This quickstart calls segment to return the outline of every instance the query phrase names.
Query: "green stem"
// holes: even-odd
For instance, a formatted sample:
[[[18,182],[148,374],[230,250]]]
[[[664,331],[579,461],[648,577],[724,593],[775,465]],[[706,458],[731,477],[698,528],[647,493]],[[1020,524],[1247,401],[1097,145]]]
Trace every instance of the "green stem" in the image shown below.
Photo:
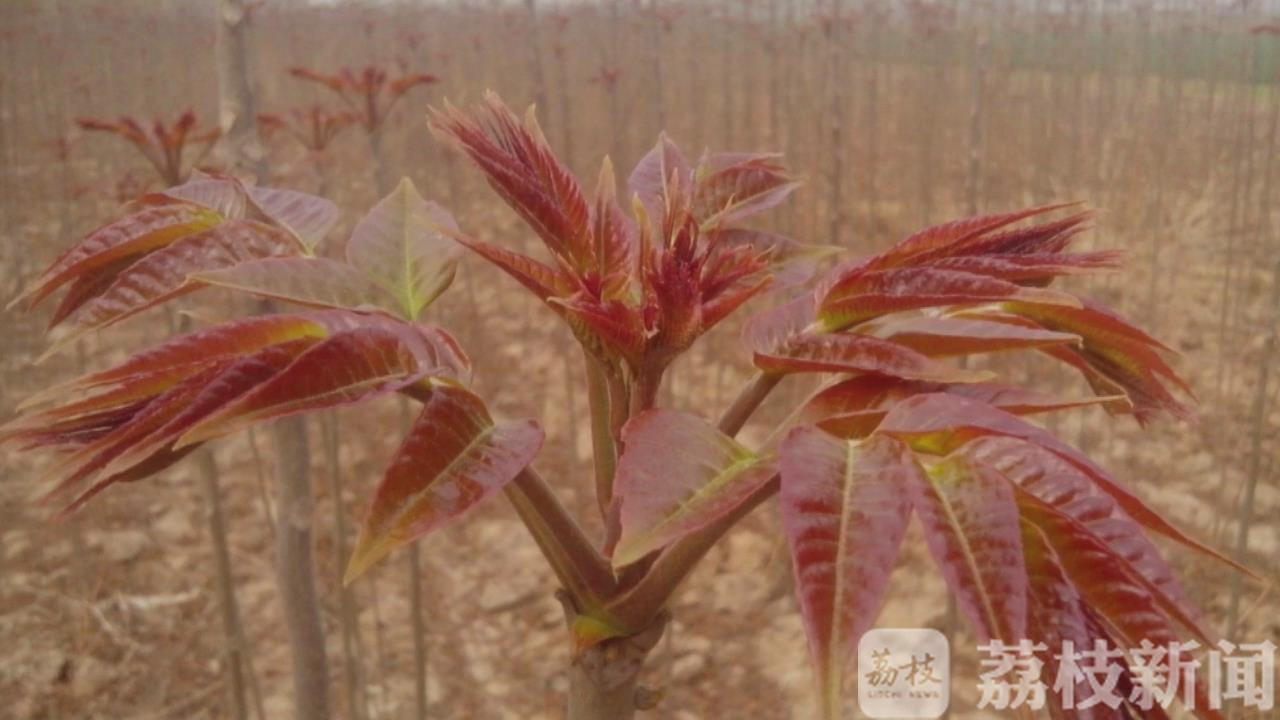
[[[613,480],[616,468],[616,453],[611,426],[610,404],[609,391],[604,370],[598,360],[584,350],[591,423],[591,428],[597,501],[602,517],[607,517],[609,505],[612,499]]]
[[[540,475],[531,466],[520,473],[505,491],[518,514],[565,588],[582,607],[596,609],[603,607],[605,599],[614,593],[616,585],[609,562],[601,555]]]
[[[736,435],[755,411],[778,384],[784,376],[780,374],[768,373],[762,371],[756,373],[721,417],[717,427],[731,437]]]

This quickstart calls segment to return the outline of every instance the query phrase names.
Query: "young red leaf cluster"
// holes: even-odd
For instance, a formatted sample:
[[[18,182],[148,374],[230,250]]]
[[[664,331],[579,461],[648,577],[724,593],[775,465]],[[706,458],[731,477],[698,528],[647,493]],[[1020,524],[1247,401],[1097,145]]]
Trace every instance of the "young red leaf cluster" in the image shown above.
[[[285,114],[261,113],[257,115],[257,126],[260,133],[265,137],[269,138],[278,134],[285,134],[313,153],[322,153],[343,130],[361,121],[359,116],[351,111],[334,111],[318,106],[313,106],[306,109],[295,109]]]
[[[169,125],[158,118],[152,125],[149,131],[139,121],[127,116],[114,121],[91,118],[82,118],[77,120],[78,127],[87,131],[111,133],[123,138],[131,143],[152,165],[166,184],[175,185],[185,180],[191,169],[197,166],[220,136],[222,132],[218,128],[202,131],[197,131],[198,121],[194,112],[188,109]],[[188,145],[195,148],[195,156],[188,161],[183,158]]]
[[[358,71],[344,67],[335,74],[326,74],[308,68],[298,67],[290,68],[289,72],[293,77],[320,85],[337,94],[341,101],[349,107],[354,117],[371,133],[381,127],[395,103],[411,89],[418,86],[439,82],[438,76],[422,73],[408,74],[392,79],[386,70],[375,66],[368,66]]]
[[[1160,356],[1165,347],[1097,303],[1045,287],[1057,276],[1115,268],[1118,257],[1111,252],[1067,253],[1087,214],[1008,230],[1013,224],[1060,208],[1049,207],[954,222],[913,235],[880,255],[840,265],[800,296],[751,320],[744,337],[765,377],[801,372],[833,373],[836,378],[807,401],[798,414],[799,423],[776,448],[753,453],[698,417],[662,410],[645,413],[627,423],[617,472],[622,534],[612,559],[620,569],[651,553],[674,554],[771,490],[770,476],[778,478],[783,519],[794,562],[796,586],[828,717],[836,717],[848,655],[878,614],[909,518],[918,517],[938,568],[980,637],[1015,644],[1025,638],[1051,648],[1041,659],[1048,665],[1065,638],[1087,648],[1097,639],[1119,648],[1134,648],[1145,640],[1161,645],[1189,637],[1207,642],[1212,636],[1147,534],[1153,532],[1216,557],[1221,557],[1177,530],[1083,455],[1018,417],[1097,403],[1147,422],[1160,410],[1181,417],[1189,413],[1167,387],[1187,388]],[[1065,400],[994,381],[991,373],[962,369],[945,358],[1030,348],[1080,369],[1099,396],[1091,400]],[[1037,587],[1032,578],[1051,578],[1056,588]],[[1202,717],[1218,716],[1200,702]],[[1055,704],[1055,714],[1074,716]]]
[[[636,384],[638,394],[652,391],[666,366],[705,332],[769,285],[771,264],[801,254],[795,241],[743,227],[741,222],[782,202],[797,186],[771,155],[710,154],[694,166],[665,135],[632,172],[629,184],[635,199],[630,217],[618,202],[612,165],[606,157],[594,194],[589,199],[571,173],[556,159],[531,113],[522,121],[491,95],[468,114],[450,106],[431,116],[432,129],[466,153],[484,173],[492,187],[535,231],[552,256],[550,264],[468,237],[457,239],[506,272],[563,316],[583,344],[610,371]]]
[[[136,354],[115,367],[90,374],[36,395],[24,405],[24,414],[0,428],[0,441],[60,451],[61,456],[44,475],[54,487],[45,495],[71,511],[115,483],[142,479],[165,469],[203,443],[270,419],[357,403],[399,391],[425,404],[378,491],[350,569],[352,578],[398,546],[446,524],[515,478],[541,446],[542,432],[535,422],[493,423],[481,400],[467,391],[470,363],[454,339],[441,328],[416,322],[419,313],[449,285],[461,248],[446,236],[457,232],[449,213],[421,198],[408,180],[358,223],[347,246],[347,263],[315,257],[311,252],[336,220],[337,208],[327,201],[288,190],[244,186],[232,178],[203,176],[168,191],[144,196],[127,208],[128,215],[96,230],[57,259],[22,298],[29,308],[63,288],[68,288],[50,326],[70,322],[81,332],[104,327],[212,283],[325,310],[271,315],[232,321],[177,337]]]
[[[28,310],[62,288],[67,289],[49,325],[67,324],[75,329],[67,340],[126,319],[158,304],[198,289],[202,284],[190,279],[190,274],[223,268],[260,258],[298,255],[307,251],[336,219],[337,208],[327,201],[285,189],[247,188],[231,178],[203,176],[169,191],[145,195],[128,205],[126,216],[98,228],[62,254],[15,303],[24,302]]]

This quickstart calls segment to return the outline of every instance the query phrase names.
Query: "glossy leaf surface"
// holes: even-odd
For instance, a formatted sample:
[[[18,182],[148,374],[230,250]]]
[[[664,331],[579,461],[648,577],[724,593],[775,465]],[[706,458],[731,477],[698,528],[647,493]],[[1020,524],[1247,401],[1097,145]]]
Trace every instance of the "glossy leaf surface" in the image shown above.
[[[368,325],[336,333],[311,347],[288,366],[232,403],[194,425],[180,440],[179,446],[220,437],[266,419],[350,404],[402,389],[428,377],[457,377],[460,369],[452,365],[451,348],[435,345],[436,338],[427,336],[410,327],[398,327],[388,323],[383,325]]]
[[[412,183],[406,177],[390,195],[375,206],[355,227],[346,250],[347,258],[351,265],[367,273],[372,280],[398,299],[404,318],[413,320],[451,283],[462,249],[449,235],[457,235],[457,228],[451,216],[440,207],[423,199]]]
[[[1025,637],[1027,580],[1020,537],[1019,515],[1012,489],[1002,475],[961,455],[954,455],[926,464],[924,476],[913,484],[914,505],[929,549],[963,612],[968,617],[981,640],[997,639],[1013,644]]]
[[[311,307],[365,310],[382,310],[393,313],[401,310],[396,297],[370,279],[368,275],[347,263],[316,257],[284,257],[242,262],[221,270],[198,272],[192,278],[206,284],[238,290],[263,297],[271,298]]]
[[[840,693],[848,659],[863,632],[869,629],[878,615],[910,516],[910,488],[921,472],[904,444],[883,436],[860,442],[839,440],[811,426],[793,429],[781,445],[779,463],[781,474],[780,507],[783,526],[790,549],[797,593],[810,650],[823,691],[823,705],[827,717],[838,717]]]
[[[727,514],[752,492],[768,481],[777,472],[772,462],[761,459],[701,419],[688,414],[665,410],[652,410],[633,419],[624,427],[623,440],[625,449],[618,463],[615,490],[621,513],[622,534],[612,554],[615,567],[628,565]]]
[[[455,522],[469,509],[501,489],[531,462],[543,443],[543,430],[532,420],[494,423],[479,398],[460,388],[441,387],[433,389],[412,427],[391,461],[371,503],[344,578],[349,583],[398,547]]]

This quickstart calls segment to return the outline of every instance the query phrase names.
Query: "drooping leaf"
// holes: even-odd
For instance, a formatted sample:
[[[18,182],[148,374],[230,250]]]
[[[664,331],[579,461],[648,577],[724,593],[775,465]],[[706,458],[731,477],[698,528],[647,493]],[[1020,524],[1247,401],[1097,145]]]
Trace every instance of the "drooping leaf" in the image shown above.
[[[1181,643],[1182,639],[1172,621],[1185,622],[1169,604],[1161,602],[1160,594],[1152,592],[1151,584],[1137,573],[1104,542],[1091,533],[1085,526],[1019,488],[1015,488],[1019,509],[1023,517],[1037,527],[1058,556],[1067,575],[1090,609],[1104,620],[1114,638],[1123,649],[1136,648],[1145,640],[1156,646],[1169,647],[1171,643]],[[1220,713],[1208,707],[1207,687],[1201,675],[1196,682],[1194,712],[1206,720],[1220,718]],[[1190,654],[1183,650],[1185,661]]]
[[[92,465],[86,466],[93,473],[80,476],[102,478],[78,497],[66,510],[73,511],[94,496],[113,484],[153,474],[181,459],[193,446],[176,448],[174,443],[186,429],[270,378],[317,341],[313,338],[304,338],[266,348],[246,357],[217,364],[182,384],[188,391],[158,398],[149,405],[146,422],[132,422],[122,428],[118,438],[95,456]]]
[[[348,584],[395,549],[459,519],[466,511],[505,486],[531,462],[542,445],[544,434],[533,420],[494,423],[479,398],[465,390],[453,387],[436,387],[427,398],[423,408],[391,462],[373,498],[343,580]]]
[[[996,471],[958,454],[925,463],[923,476],[912,484],[914,504],[929,549],[960,608],[972,623],[979,638],[985,642],[996,638],[1012,645],[1025,636],[1027,580],[1021,543],[1018,508],[1008,481]]]
[[[1016,415],[1027,415],[1081,407],[1098,403],[1099,399],[1074,400],[1059,398],[1018,387],[994,383],[948,384],[913,381],[871,375],[853,377],[822,389],[807,401],[800,417],[803,422],[812,423],[839,437],[864,437],[874,431],[891,408],[903,399],[916,395],[932,393],[948,393],[986,404]]]
[[[345,253],[350,264],[368,274],[372,280],[396,297],[406,318],[413,320],[451,283],[462,248],[450,237],[457,234],[456,224],[448,213],[438,206],[423,199],[409,179],[405,178],[391,195],[379,202],[354,228]]]
[[[1217,552],[1185,535],[1139,499],[1124,489],[1104,471],[1077,450],[1063,443],[1045,431],[988,405],[953,395],[936,393],[911,397],[897,404],[883,420],[878,430],[903,439],[918,452],[940,455],[948,454],[974,438],[994,435],[1018,438],[1050,451],[1082,472],[1103,492],[1110,496],[1126,513],[1144,527],[1248,573],[1247,569]]]
[[[962,272],[924,267],[912,267],[854,273],[834,282],[821,298],[818,305],[818,316],[824,329],[833,331],[843,329],[886,314],[917,309],[1017,300],[1029,305],[1078,306],[1079,302],[1074,296],[1050,290],[1026,287],[991,277]]]
[[[1044,665],[1040,676],[1049,688],[1053,687],[1062,667],[1060,656],[1066,642],[1071,642],[1077,651],[1094,649],[1095,633],[1091,631],[1087,607],[1063,569],[1060,560],[1040,529],[1024,519],[1021,523],[1023,549],[1028,580],[1028,594],[1027,637],[1033,646],[1043,645],[1045,649],[1034,654]],[[1063,710],[1063,692],[1048,691],[1044,696],[1052,720],[1122,720],[1121,711],[1101,704],[1088,708]],[[1074,681],[1073,705],[1090,695],[1092,690],[1083,676]]]
[[[930,357],[964,356],[983,353],[1040,348],[1058,345],[1078,345],[1081,339],[1074,334],[1046,330],[1032,324],[1022,325],[960,315],[950,316],[920,316],[889,320],[874,330],[877,336],[912,349]]]
[[[181,336],[134,354],[118,365],[102,371],[90,373],[32,396],[20,405],[20,409],[27,409],[69,392],[116,384],[127,384],[140,380],[162,377],[168,380],[180,380],[217,361],[244,356],[268,346],[304,337],[324,337],[335,327],[345,324],[341,315],[318,313],[267,315],[232,321]]]
[[[911,502],[908,489],[920,470],[904,445],[883,435],[860,442],[838,440],[808,425],[792,430],[781,445],[779,463],[781,474],[780,506],[783,526],[791,553],[797,594],[811,654],[823,691],[823,702],[827,717],[838,717],[840,691],[848,656],[879,613],[910,515]]]
[[[365,310],[381,310],[394,314],[402,311],[396,297],[370,279],[366,274],[349,264],[319,257],[279,257],[244,262],[219,270],[195,273],[194,280],[211,285],[230,288],[269,298],[277,299],[305,306]]]
[[[292,414],[346,405],[400,390],[430,376],[456,377],[456,369],[448,365],[447,349],[438,347],[414,328],[386,324],[367,325],[335,333],[307,350],[288,366],[243,396],[192,426],[179,440],[177,447],[226,435],[255,423]]]
[[[1158,596],[1160,603],[1174,607],[1176,613],[1199,637],[1210,638],[1202,613],[1191,601],[1176,578],[1172,569],[1138,525],[1111,496],[1102,491],[1088,476],[1059,456],[1036,445],[1008,437],[985,437],[969,442],[958,451],[997,470],[1028,493],[1062,513],[1081,523],[1149,583],[1151,592]]]
[[[114,283],[120,273],[138,260],[136,257],[124,257],[97,270],[91,274],[80,276],[70,283],[59,304],[47,323],[46,329],[51,330],[60,324],[78,310],[101,294]]]
[[[118,273],[110,285],[70,316],[69,321],[82,332],[106,327],[187,292],[198,289],[199,284],[190,282],[188,276],[199,272],[229,267],[258,258],[288,255],[296,252],[294,241],[281,230],[264,224],[245,220],[232,220],[180,240],[147,255]]]
[[[1121,387],[1133,402],[1135,415],[1140,422],[1147,423],[1157,412],[1165,411],[1182,418],[1192,418],[1191,410],[1175,398],[1166,385],[1173,385],[1190,394],[1190,388],[1168,365],[1157,351],[1169,349],[1119,316],[1092,302],[1078,308],[1056,307],[1010,302],[1002,304],[1006,311],[1027,318],[1048,329],[1078,335],[1084,341],[1081,349],[1054,348],[1051,355],[1080,369],[1097,389],[1104,393],[1110,388]]]
[[[41,484],[53,483],[53,488],[46,493],[45,500],[49,501],[63,497],[75,488],[93,477],[111,461],[174,417],[212,380],[226,367],[226,362],[210,365],[158,396],[122,423],[53,465],[45,474]]]
[[[772,463],[758,457],[704,421],[692,415],[668,410],[650,410],[630,420],[623,430],[623,452],[617,465],[615,491],[620,510],[622,533],[612,555],[615,568],[628,565],[690,533],[708,525],[729,512],[776,473]]]
[[[976,254],[968,250],[975,240],[1001,228],[1026,219],[1070,206],[1069,203],[1036,207],[1007,213],[973,217],[931,227],[907,237],[896,245],[867,263],[869,268],[876,269],[917,265],[923,262],[957,254]]]
[[[32,286],[9,306],[25,300],[28,308],[33,307],[63,285],[79,277],[83,277],[128,257],[137,256],[164,246],[176,239],[206,230],[222,221],[222,217],[212,210],[192,203],[174,202],[170,204],[147,208],[95,230],[59,257]]]

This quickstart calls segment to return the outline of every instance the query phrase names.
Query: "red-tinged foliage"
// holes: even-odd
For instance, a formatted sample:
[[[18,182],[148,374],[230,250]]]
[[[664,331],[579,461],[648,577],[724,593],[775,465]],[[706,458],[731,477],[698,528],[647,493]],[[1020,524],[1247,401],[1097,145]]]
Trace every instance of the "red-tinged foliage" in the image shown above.
[[[1047,350],[1052,356],[1079,369],[1098,394],[1125,394],[1132,403],[1133,413],[1140,423],[1147,424],[1161,411],[1186,419],[1194,417],[1192,411],[1175,397],[1165,385],[1172,384],[1189,393],[1190,389],[1166,363],[1158,352],[1165,347],[1121,318],[1092,303],[1080,308],[1054,308],[1009,302],[1003,306],[1007,311],[1029,319],[1048,329],[1077,334],[1082,338],[1080,348],[1060,347]]]
[[[371,503],[344,580],[349,583],[396,548],[456,521],[464,512],[501,489],[530,463],[542,445],[544,435],[537,422],[530,420],[494,423],[480,398],[461,388],[443,386],[430,390],[422,410],[391,461]]]
[[[173,339],[118,366],[74,381],[65,390],[109,386],[93,396],[36,412],[5,427],[0,440],[64,446],[76,452],[48,473],[57,483],[56,495],[102,474],[103,479],[77,500],[74,506],[148,462],[150,469],[159,453],[177,460],[185,448],[271,418],[352,403],[419,385],[412,394],[428,392],[428,378],[465,383],[470,367],[453,339],[437,327],[405,324],[384,316],[341,311],[298,315],[275,315],[234,322]]]
[[[350,110],[351,115],[370,132],[376,131],[383,125],[397,101],[413,88],[438,82],[439,78],[433,75],[420,73],[402,75],[392,79],[385,69],[371,65],[358,70],[343,67],[335,74],[326,74],[308,68],[296,67],[289,69],[289,74],[298,79],[318,84],[337,94],[339,98]]]
[[[262,113],[257,115],[257,128],[264,137],[269,138],[282,134],[287,136],[313,153],[323,153],[342,131],[362,121],[360,116],[351,111],[333,111],[317,105],[304,109],[294,109],[284,114]]]
[[[207,230],[223,220],[215,210],[192,203],[173,200],[164,205],[149,207],[91,232],[85,239],[62,254],[29,290],[12,303],[10,308],[22,300],[29,310],[70,281],[98,271],[122,260],[133,259],[171,243],[178,239]]]
[[[345,248],[345,263],[316,257],[277,257],[263,259],[193,274],[195,280],[309,306],[377,310],[413,321],[451,284],[462,249],[452,238],[460,235],[451,215],[435,204],[424,200],[407,178],[357,223]]]
[[[618,466],[615,497],[621,512],[621,536],[611,555],[615,567],[623,567],[722,517],[777,473],[773,463],[760,458],[704,421],[688,414],[665,410],[651,410],[632,419],[623,430],[623,441],[628,449]]]
[[[1081,338],[1072,334],[1047,330],[1032,323],[1001,322],[958,313],[950,315],[923,315],[889,319],[873,330],[876,335],[931,357],[967,356],[985,353],[1043,348],[1064,345],[1078,345]]]
[[[204,284],[191,278],[195,274],[229,267],[260,258],[295,256],[309,251],[336,218],[336,209],[330,202],[294,191],[259,188],[248,189],[232,178],[203,175],[165,192],[145,195],[128,205],[128,216],[93,231],[61,256],[16,302],[25,301],[31,308],[64,286],[69,288],[50,320],[50,328],[63,323],[73,326],[73,332],[49,349],[50,354],[83,333],[111,325],[166,301],[199,289]],[[283,220],[302,228],[300,232]]]
[[[1079,451],[1019,417],[1097,404],[1148,423],[1157,413],[1191,414],[1173,391],[1191,392],[1166,360],[1167,347],[1098,303],[1047,287],[1058,277],[1117,269],[1118,254],[1068,252],[1090,214],[1043,219],[1063,205],[967,219],[929,228],[872,257],[841,263],[809,288],[808,275],[830,248],[817,248],[742,224],[784,200],[797,186],[772,154],[709,154],[691,164],[664,134],[628,177],[633,212],[624,212],[607,158],[591,195],[556,158],[531,113],[522,121],[491,94],[478,109],[432,111],[431,129],[464,152],[545,244],[550,257],[536,260],[463,234],[446,211],[423,199],[407,180],[356,225],[343,261],[315,257],[314,250],[337,216],[333,205],[289,190],[251,188],[211,175],[134,201],[127,217],[98,229],[58,259],[23,297],[29,307],[66,288],[52,323],[96,329],[209,283],[324,310],[241,319],[168,340],[118,364],[35,395],[0,432],[0,442],[63,452],[48,474],[52,496],[77,506],[109,486],[154,475],[203,442],[276,417],[355,403],[398,392],[424,404],[374,497],[347,575],[350,581],[399,546],[456,521],[479,502],[503,489],[565,588],[575,662],[661,628],[662,608],[712,543],[762,501],[778,491],[805,629],[829,718],[837,717],[849,651],[877,615],[912,512],[918,516],[929,551],[977,636],[1014,646],[1024,637],[1052,648],[1040,658],[1053,671],[1060,643],[1110,643],[1122,649],[1214,636],[1147,533],[1223,559],[1179,530]],[[417,322],[424,309],[449,286],[462,246],[498,266],[562,317],[589,354],[596,478],[605,540],[593,546],[530,465],[544,440],[535,421],[497,422],[470,390],[467,358],[446,331]],[[694,416],[654,407],[665,368],[703,334],[768,287],[798,288],[793,298],[750,319],[742,337],[760,372],[715,427]],[[994,381],[995,373],[943,361],[977,354],[1031,350],[1077,368],[1096,396],[1065,400]],[[803,405],[779,447],[748,448],[732,437],[784,376],[802,371],[836,375]],[[338,92],[374,131],[395,98],[429,78],[414,75],[393,81],[375,67],[361,74],[293,73]],[[1156,716],[1133,704],[1086,714],[1048,698],[1055,719]],[[194,130],[186,121],[151,133],[173,147]],[[1122,694],[1136,687],[1134,672],[1116,658]],[[119,134],[149,137],[137,123],[120,123]],[[1199,686],[1196,713],[1216,720]]]
[[[872,433],[892,408],[899,402],[912,396],[933,393],[948,393],[979,402],[1015,415],[1028,415],[1081,407],[1099,402],[1095,399],[1068,400],[1018,387],[993,383],[948,384],[884,378],[876,375],[858,375],[823,388],[807,401],[800,414],[802,422],[813,424],[838,437],[861,438]]]
[[[110,278],[110,285],[69,309],[65,301],[54,318],[55,323],[65,320],[82,332],[101,328],[123,320],[158,304],[198,289],[200,285],[189,281],[190,274],[228,267],[255,259],[296,254],[299,249],[294,239],[284,230],[250,220],[228,220],[205,231],[185,237],[151,253],[110,274],[103,273],[102,279]],[[63,310],[75,310],[67,315]]]
[[[1143,533],[1140,525],[1112,498],[1075,467],[1058,456],[1035,445],[1007,437],[988,437],[972,441],[964,447],[963,454],[996,469],[1021,489],[1083,524],[1110,548],[1124,558],[1135,571],[1148,581],[1163,603],[1171,604],[1197,635],[1207,638],[1211,633],[1204,627],[1200,611],[1194,607],[1156,547]]]
[[[1018,511],[1010,485],[1000,474],[961,455],[952,455],[924,463],[924,471],[911,485],[914,508],[920,520],[926,543],[952,593],[982,642],[1000,638],[1019,639],[1025,637],[1027,580],[1023,562]]]
[[[1080,254],[1066,252],[1089,215],[1084,213],[1021,228],[1007,229],[1011,225],[1067,206],[1057,205],[957,221],[915,233],[879,255],[839,265],[816,284],[812,293],[757,316],[748,325],[745,338],[761,369],[774,373],[824,371],[832,366],[811,362],[814,347],[843,347],[849,336],[873,335],[933,358],[1034,347],[1080,371],[1110,412],[1133,414],[1145,426],[1160,410],[1187,419],[1191,411],[1173,395],[1168,385],[1190,391],[1159,354],[1167,348],[1094,301],[1044,287],[1057,276],[1114,269],[1119,257],[1106,251]]]
[[[882,435],[864,442],[840,441],[811,426],[793,429],[781,446],[779,465],[784,482],[779,496],[783,528],[789,541],[796,592],[822,694],[825,716],[839,717],[840,692],[847,661],[861,636],[878,616],[910,517],[911,501],[908,489],[921,473],[903,444]]]
[[[156,119],[148,131],[138,120],[126,116],[114,121],[92,118],[77,119],[77,124],[82,130],[114,134],[130,142],[152,165],[164,183],[170,186],[177,185],[185,180],[193,168],[197,167],[219,138],[221,133],[217,127],[204,131],[198,130],[198,119],[193,111],[187,110],[171,123],[167,124],[162,120]],[[193,148],[194,154],[190,159],[186,157],[188,147]]]
[[[1008,301],[1016,301],[1028,305],[1078,305],[1078,301],[1066,294],[1044,289],[1025,287],[993,277],[930,267],[912,267],[884,270],[861,271],[836,280],[819,300],[817,310],[823,329],[829,332],[837,332],[888,314],[920,309]]]
[[[432,114],[432,130],[465,152],[485,174],[490,184],[535,230],[553,256],[555,268],[475,240],[461,241],[506,271],[562,315],[583,344],[613,372],[624,371],[631,377],[659,377],[669,362],[707,330],[768,286],[770,262],[780,242],[716,242],[738,222],[777,204],[796,187],[770,156],[710,155],[694,169],[665,135],[631,174],[630,185],[640,200],[634,219],[626,216],[618,205],[612,168],[606,159],[592,203],[571,173],[556,159],[531,113],[523,122],[490,93],[481,106],[467,113],[451,106]]]

